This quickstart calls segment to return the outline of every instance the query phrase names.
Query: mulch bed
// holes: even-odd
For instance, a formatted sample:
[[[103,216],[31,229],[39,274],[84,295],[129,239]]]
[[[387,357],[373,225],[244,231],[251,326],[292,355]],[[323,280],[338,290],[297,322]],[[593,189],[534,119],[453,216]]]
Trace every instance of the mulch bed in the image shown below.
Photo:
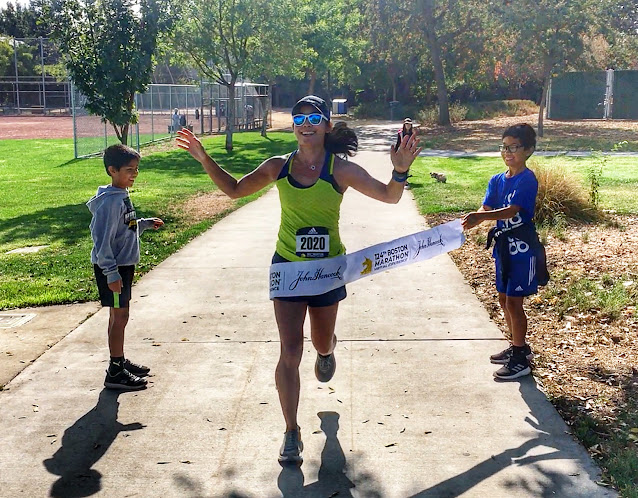
[[[557,304],[571,282],[584,277],[604,285],[618,282],[633,288],[638,282],[638,217],[608,215],[606,223],[567,226],[561,239],[549,235],[546,246],[548,262],[552,281],[535,296],[524,300],[529,326],[528,340],[536,356],[534,362],[534,374],[540,387],[544,390],[569,425],[586,420],[593,423],[595,434],[604,440],[610,438],[615,432],[631,430],[618,417],[619,412],[638,412],[638,319],[635,306],[636,300],[624,307],[617,318],[604,315],[599,309],[581,310],[573,309],[559,310]],[[505,335],[509,335],[494,285],[495,272],[491,251],[484,248],[485,235],[489,227],[486,223],[467,232],[467,243],[450,255],[468,283],[488,311],[491,318],[501,329]],[[454,219],[454,215],[435,215],[425,217],[430,226]],[[591,455],[600,456],[606,449],[597,444],[589,448]]]

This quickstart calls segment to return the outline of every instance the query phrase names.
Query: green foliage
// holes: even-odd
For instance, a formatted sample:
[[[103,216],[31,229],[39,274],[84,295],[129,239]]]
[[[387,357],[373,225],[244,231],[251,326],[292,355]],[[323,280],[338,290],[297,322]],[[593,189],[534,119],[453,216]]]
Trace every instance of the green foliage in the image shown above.
[[[569,275],[564,275],[562,280],[547,288],[546,298],[551,299],[556,296],[560,296],[555,305],[556,310],[562,319],[569,310],[584,313],[596,313],[599,317],[614,320],[620,317],[622,310],[629,306],[636,306],[638,297],[638,286],[632,277],[628,275],[614,278],[609,275],[602,275],[598,280],[585,277],[573,277]]]
[[[437,107],[430,106],[418,112],[418,118],[421,123],[429,125],[434,125],[438,124],[439,118],[439,111]],[[452,123],[459,122],[465,120],[468,113],[468,108],[466,105],[458,103],[452,103],[449,108],[450,119]]]
[[[48,36],[48,28],[41,18],[44,0],[31,0],[27,6],[19,2],[8,2],[4,8],[0,8],[0,35],[5,35],[16,38],[29,38],[44,37]]]
[[[354,107],[349,108],[349,112],[353,117],[361,119],[371,118],[380,119],[388,119],[390,112],[388,103],[375,101],[376,102],[363,102]]]
[[[476,120],[491,119],[499,117],[527,115],[538,111],[538,106],[531,101],[525,100],[500,100],[498,101],[460,103],[452,103],[449,108],[451,121],[455,122]],[[418,115],[420,122],[430,125],[435,125],[438,121],[438,107],[430,106],[419,111]]]
[[[182,22],[178,24],[175,36],[175,45],[178,50],[186,53],[204,77],[226,86],[228,98],[234,101],[236,83],[240,76],[249,76],[256,80],[263,79],[270,83],[277,75],[288,73],[294,75],[297,52],[301,45],[301,25],[297,17],[297,11],[291,0],[282,0],[275,2],[268,0],[219,0],[214,3],[207,0],[194,0],[186,4]],[[233,149],[233,129],[235,106],[227,106],[226,150]]]
[[[19,74],[27,74],[29,75],[38,74],[39,70],[39,64],[40,56],[38,47],[37,51],[34,45],[29,45],[21,41],[8,38],[0,36],[0,75],[11,75],[15,78],[15,61],[14,57],[17,57],[17,69]],[[14,42],[15,44],[15,56],[14,53]]]
[[[363,2],[359,0],[301,0],[296,2],[294,10],[298,12],[300,22],[303,27],[301,33],[303,52],[297,60],[300,66],[312,83],[317,76],[326,78],[329,70],[332,83],[341,84],[358,77],[359,71],[359,63],[365,54],[364,49],[365,39],[361,30]],[[313,88],[309,88],[307,93],[315,93]]]
[[[513,99],[511,100],[503,100],[480,102],[474,102],[466,103],[467,111],[465,119],[469,121],[474,120],[480,120],[491,119],[501,117],[529,115],[538,112],[538,105],[529,100],[521,100]]]
[[[93,114],[101,117],[112,125],[120,141],[126,143],[129,123],[135,123],[137,118],[134,109],[134,97],[136,92],[144,92],[150,83],[153,69],[153,58],[160,34],[170,29],[172,23],[169,0],[141,0],[138,13],[131,0],[106,0],[99,2],[88,0],[55,0],[47,12],[52,28],[52,35],[59,45],[64,55],[67,68],[74,83],[86,98],[85,107]]]
[[[73,140],[1,140],[0,145],[0,188],[3,198],[0,213],[0,309],[38,305],[58,304],[97,299],[90,261],[92,243],[88,227],[91,217],[85,203],[95,192],[97,185],[109,184],[109,177],[105,174],[101,159],[69,160],[73,155]],[[217,189],[199,164],[182,150],[143,155],[136,185],[129,191],[139,217],[162,217],[166,224],[161,230],[144,233],[141,242],[142,252],[139,270],[143,274],[216,222],[217,218],[194,222],[182,207],[190,198]],[[292,133],[272,133],[269,140],[261,138],[258,133],[241,133],[237,139],[237,146],[231,155],[223,150],[223,137],[204,138],[204,146],[233,176],[242,177],[266,158],[293,150],[296,143]],[[34,254],[5,254],[12,249],[47,244],[46,249]],[[235,207],[255,198],[260,194],[240,201]]]
[[[290,0],[275,2],[264,0],[220,0],[214,3],[204,0],[194,0],[187,5],[182,21],[177,27],[175,36],[176,48],[186,52],[205,77],[227,86],[241,75],[248,74],[254,78],[266,73],[269,80],[280,74],[294,74],[292,64],[295,58],[295,51],[301,45],[300,30],[296,17],[295,9]]]

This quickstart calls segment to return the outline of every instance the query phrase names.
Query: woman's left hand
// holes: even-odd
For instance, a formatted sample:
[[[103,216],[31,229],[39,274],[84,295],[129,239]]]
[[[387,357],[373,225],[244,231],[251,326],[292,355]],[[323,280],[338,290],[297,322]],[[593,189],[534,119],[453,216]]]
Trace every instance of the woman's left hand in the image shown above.
[[[418,144],[419,140],[416,134],[404,136],[397,150],[395,152],[395,145],[391,145],[390,157],[395,170],[399,173],[403,173],[408,171],[414,160],[418,156],[422,149]]]

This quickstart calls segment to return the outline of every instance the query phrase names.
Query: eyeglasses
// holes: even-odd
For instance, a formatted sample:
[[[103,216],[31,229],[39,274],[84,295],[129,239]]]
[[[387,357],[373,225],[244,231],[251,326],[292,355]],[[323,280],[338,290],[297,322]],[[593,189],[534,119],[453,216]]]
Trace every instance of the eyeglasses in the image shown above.
[[[502,152],[516,153],[519,149],[524,149],[524,145],[513,145],[507,146],[503,145],[499,145],[499,151]]]
[[[298,114],[293,116],[293,122],[295,126],[301,126],[305,123],[307,119],[310,124],[316,126],[321,123],[322,119],[328,121],[328,120],[323,114],[317,113],[310,114]]]

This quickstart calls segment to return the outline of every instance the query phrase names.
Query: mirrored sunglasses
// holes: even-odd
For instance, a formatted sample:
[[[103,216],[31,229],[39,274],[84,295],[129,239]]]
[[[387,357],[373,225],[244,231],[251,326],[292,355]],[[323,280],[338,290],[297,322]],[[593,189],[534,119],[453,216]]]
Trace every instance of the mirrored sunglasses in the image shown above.
[[[328,121],[328,120],[323,114],[317,113],[312,113],[310,114],[298,114],[293,116],[293,122],[295,126],[302,126],[305,122],[307,118],[310,124],[316,126],[321,123],[322,119]]]

